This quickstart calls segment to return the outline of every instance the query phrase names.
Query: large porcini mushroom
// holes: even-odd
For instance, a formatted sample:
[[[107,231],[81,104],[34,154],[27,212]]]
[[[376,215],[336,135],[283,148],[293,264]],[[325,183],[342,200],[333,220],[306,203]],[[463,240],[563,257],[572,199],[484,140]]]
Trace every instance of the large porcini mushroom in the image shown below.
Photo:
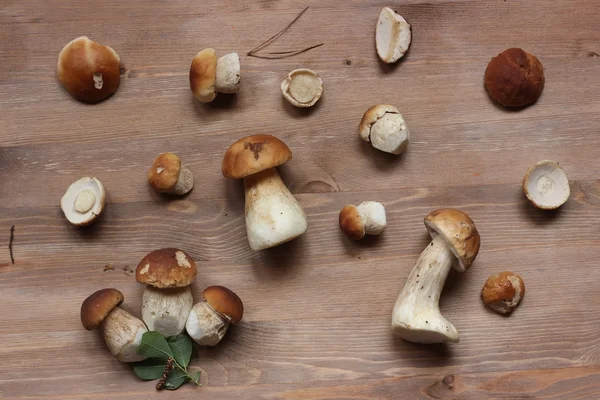
[[[312,107],[321,98],[324,89],[322,80],[316,72],[310,69],[302,68],[289,72],[281,84],[281,90],[284,98],[294,106],[302,108]]]
[[[154,161],[147,174],[148,182],[155,191],[159,193],[165,193],[175,195],[183,195],[191,191],[194,185],[194,178],[192,172],[186,165],[182,163],[179,157],[173,153],[162,153]]]
[[[192,291],[189,285],[195,280],[197,273],[196,264],[188,254],[181,250],[173,248],[166,248],[151,252],[142,259],[136,269],[136,280],[140,283],[147,285],[143,292],[142,303],[142,319],[151,331],[156,331],[167,337],[174,336],[184,331],[186,321],[193,305]]]
[[[96,177],[83,177],[70,185],[65,194],[61,199],[61,208],[70,223],[77,226],[85,226],[90,224],[96,220],[101,214],[104,209],[106,201],[106,193],[103,184]]]
[[[214,346],[219,343],[224,336],[230,324],[236,324],[242,319],[243,313],[243,304],[241,300],[233,291],[221,286],[212,286],[205,289],[202,293],[203,301],[195,305],[189,315],[186,325],[186,330],[192,339],[200,345],[210,346]]]
[[[206,103],[212,102],[216,97],[218,93],[237,93],[239,90],[240,76],[240,61],[237,53],[229,53],[217,59],[216,52],[214,48],[208,48],[199,52],[192,61],[189,75],[190,87],[195,97],[199,102]]]
[[[533,165],[527,172],[524,178],[522,186],[524,193],[531,203],[536,207],[545,210],[551,210],[556,209],[566,203],[570,195],[570,187],[568,178],[565,171],[555,161],[543,160]]]
[[[379,104],[370,107],[364,114],[359,125],[359,132],[362,139],[367,142],[370,142],[373,147],[379,150],[389,153],[398,155],[402,153],[409,143],[410,135],[408,128],[402,115],[397,108],[391,105],[383,104]]]
[[[81,321],[85,329],[89,331],[94,329],[99,326],[102,332],[105,341],[110,351],[119,361],[126,362],[134,362],[143,360],[147,357],[137,354],[136,349],[140,345],[143,334],[148,331],[143,322],[126,311],[118,307],[124,300],[122,293],[116,289],[108,288],[97,291],[84,300],[82,304],[80,313]]]
[[[440,209],[429,214],[424,221],[429,233],[433,240],[421,254],[417,261],[396,301],[393,311],[392,320],[392,329],[395,334],[408,341],[419,343],[459,342],[459,335],[455,327],[445,318],[441,315],[439,307],[439,299],[449,271],[452,265],[458,272],[464,272],[471,266],[478,253],[480,245],[480,237],[474,223],[466,213],[456,209]]]
[[[274,136],[268,135],[255,135],[240,139],[230,146],[224,157],[222,165],[222,172],[225,177],[236,179],[244,178],[245,192],[245,219],[248,239],[250,246],[253,250],[260,250],[276,246],[293,239],[304,233],[307,228],[307,218],[301,206],[282,181],[275,168],[291,159],[292,153],[286,144]]]
[[[412,38],[411,25],[398,13],[388,7],[384,7],[381,11],[377,22],[375,40],[377,53],[380,59],[386,63],[394,63],[404,56],[410,46]]]
[[[339,218],[339,223],[341,231],[352,239],[359,240],[363,238],[365,234],[376,235],[380,234],[386,227],[387,223],[385,207],[381,203],[372,201],[363,201],[358,207],[353,205],[347,205],[340,211]]]

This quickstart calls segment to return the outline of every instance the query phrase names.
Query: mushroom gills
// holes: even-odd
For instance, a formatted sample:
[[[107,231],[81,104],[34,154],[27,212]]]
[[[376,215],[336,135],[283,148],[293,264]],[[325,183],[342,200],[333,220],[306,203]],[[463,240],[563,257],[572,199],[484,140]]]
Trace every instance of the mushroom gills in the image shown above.
[[[217,312],[205,301],[195,305],[190,313],[186,323],[186,330],[190,336],[197,344],[205,346],[214,346],[218,344],[224,336],[230,324],[226,319]]]
[[[143,334],[147,331],[145,324],[140,320],[117,306],[110,313],[101,324],[101,328],[104,339],[110,351],[119,361],[126,362],[134,362],[146,359],[147,357],[137,354],[137,348],[141,342]]]

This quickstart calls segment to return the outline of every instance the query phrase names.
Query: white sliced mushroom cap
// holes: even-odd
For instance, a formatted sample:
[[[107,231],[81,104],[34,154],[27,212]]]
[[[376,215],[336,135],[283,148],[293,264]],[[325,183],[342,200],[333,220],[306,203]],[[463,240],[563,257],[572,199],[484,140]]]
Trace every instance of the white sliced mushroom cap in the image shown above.
[[[565,171],[555,161],[543,160],[532,166],[526,173],[523,183],[523,189],[528,199],[538,208],[548,210],[557,208],[563,205],[568,199],[570,195],[570,190],[569,181]]]
[[[96,177],[83,177],[69,186],[65,194],[61,200],[61,208],[69,222],[74,225],[81,226],[87,225],[91,223],[100,215],[104,208],[106,199],[106,195],[105,190],[101,182]]]
[[[222,93],[238,93],[241,74],[240,70],[241,70],[239,57],[237,53],[230,53],[221,57],[217,60],[216,75],[216,91]]]
[[[291,71],[282,82],[281,89],[283,96],[294,106],[303,108],[312,106],[321,98],[323,91],[323,82],[319,75],[311,69],[302,68]]]
[[[378,55],[383,62],[388,63],[393,63],[402,58],[410,46],[412,38],[411,25],[398,13],[388,7],[384,7],[380,13],[376,29],[376,47]]]
[[[410,132],[402,115],[396,107],[384,104],[371,106],[364,114],[359,125],[359,132],[362,139],[371,143],[374,148],[389,153],[398,155],[402,153],[408,145],[410,138]]]

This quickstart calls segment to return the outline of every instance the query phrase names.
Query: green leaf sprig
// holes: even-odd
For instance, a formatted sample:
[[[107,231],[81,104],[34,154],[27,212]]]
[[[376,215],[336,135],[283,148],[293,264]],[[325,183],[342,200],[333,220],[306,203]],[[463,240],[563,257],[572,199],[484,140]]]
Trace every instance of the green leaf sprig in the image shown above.
[[[138,377],[144,380],[153,380],[160,379],[157,389],[164,388],[170,390],[175,390],[185,383],[190,382],[200,386],[200,370],[192,375],[187,370],[192,354],[193,346],[192,340],[186,335],[182,334],[165,339],[160,333],[153,331],[149,331],[144,333],[140,344],[136,350],[138,354],[149,358],[133,365],[134,371]]]

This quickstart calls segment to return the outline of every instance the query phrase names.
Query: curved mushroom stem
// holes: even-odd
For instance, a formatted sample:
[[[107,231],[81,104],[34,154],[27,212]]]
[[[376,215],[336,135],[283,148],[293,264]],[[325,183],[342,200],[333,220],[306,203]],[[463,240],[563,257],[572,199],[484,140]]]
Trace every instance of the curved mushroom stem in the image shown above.
[[[205,346],[214,346],[218,344],[224,336],[228,329],[230,322],[220,314],[213,309],[205,300],[195,305],[189,315],[186,325],[186,331],[197,344]]]
[[[121,308],[115,307],[107,316],[101,324],[101,330],[105,341],[110,351],[119,361],[126,362],[134,362],[146,359],[147,357],[137,354],[136,350],[141,342],[142,336],[147,330],[145,324],[140,320]]]
[[[250,246],[253,250],[260,250],[273,247],[296,238],[305,232],[307,228],[307,221],[305,213],[296,199],[287,188],[281,179],[275,168],[270,168],[244,178],[245,190],[245,207],[247,236]]]
[[[394,307],[392,318],[392,329],[395,334],[408,341],[419,343],[429,343],[458,342],[460,338],[455,327],[445,318],[441,315],[439,307],[439,299],[454,258],[453,254],[442,237],[438,234],[421,254],[398,297]]]

